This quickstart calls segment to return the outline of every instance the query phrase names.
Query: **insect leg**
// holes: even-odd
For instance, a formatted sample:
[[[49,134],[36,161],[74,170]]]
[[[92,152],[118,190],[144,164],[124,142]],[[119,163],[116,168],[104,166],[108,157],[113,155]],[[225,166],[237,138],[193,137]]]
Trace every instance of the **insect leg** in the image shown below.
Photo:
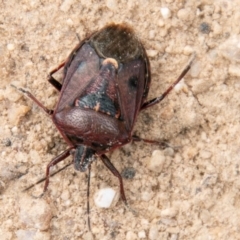
[[[49,83],[53,85],[58,91],[61,91],[62,85],[62,84],[57,81],[52,75],[62,68],[65,65],[66,61],[63,62],[57,67],[50,72],[48,78]]]
[[[171,144],[164,140],[160,141],[147,139],[139,137],[135,135],[132,136],[132,141],[137,142],[144,141],[142,142],[153,144],[159,145],[162,149],[168,148],[169,147],[174,149],[178,149],[182,147],[183,146],[176,146]]]
[[[62,161],[70,155],[70,151],[74,148],[72,147],[70,147],[58,156],[51,160],[51,162],[47,165],[46,172],[46,178],[43,192],[46,192],[47,189],[49,184],[50,172],[50,168],[55,165]]]
[[[124,204],[128,206],[128,205],[125,195],[123,183],[122,177],[120,173],[118,171],[110,161],[107,156],[103,154],[103,155],[100,156],[101,159],[106,167],[111,171],[113,175],[117,177],[119,179],[120,187],[120,191],[121,197],[124,203]]]
[[[163,148],[170,147],[170,145],[165,141],[160,141],[147,139],[139,137],[135,135],[132,136],[132,141],[137,142],[138,142],[142,141],[147,143],[159,145]]]
[[[28,91],[22,88],[17,88],[16,86],[12,85],[11,86],[13,87],[27,95],[31,100],[32,98],[32,102],[33,101],[41,108],[49,115],[52,115],[53,111],[53,110],[47,108],[40,102]]]
[[[155,105],[156,104],[162,101],[171,91],[183,78],[187,73],[190,69],[193,61],[195,57],[195,55],[194,53],[186,67],[184,69],[181,73],[180,75],[166,91],[160,96],[155,98],[148,101],[143,104],[140,110],[142,110]]]

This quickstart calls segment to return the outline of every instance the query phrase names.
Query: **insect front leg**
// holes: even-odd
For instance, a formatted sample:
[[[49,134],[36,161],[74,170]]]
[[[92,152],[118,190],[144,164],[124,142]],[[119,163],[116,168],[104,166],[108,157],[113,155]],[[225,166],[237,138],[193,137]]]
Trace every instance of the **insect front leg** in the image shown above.
[[[120,189],[120,194],[123,201],[126,206],[128,206],[128,205],[125,194],[123,183],[122,177],[120,173],[118,171],[110,161],[107,156],[103,154],[103,155],[100,156],[101,159],[106,167],[111,171],[113,175],[117,177],[119,179]]]
[[[61,91],[62,85],[62,84],[57,81],[52,75],[62,68],[63,67],[65,66],[66,61],[63,62],[57,67],[50,72],[48,78],[49,83],[53,85],[58,91]]]
[[[49,184],[50,172],[50,168],[55,165],[62,161],[69,156],[70,156],[71,151],[73,148],[74,147],[70,147],[58,156],[51,160],[51,162],[47,165],[46,172],[46,177],[43,193],[46,192]]]
[[[38,99],[37,100],[33,94],[28,91],[22,88],[17,88],[16,86],[12,85],[11,86],[13,87],[27,95],[31,100],[32,98],[32,102],[33,101],[42,109],[49,115],[52,115],[53,114],[53,110],[46,108]]]

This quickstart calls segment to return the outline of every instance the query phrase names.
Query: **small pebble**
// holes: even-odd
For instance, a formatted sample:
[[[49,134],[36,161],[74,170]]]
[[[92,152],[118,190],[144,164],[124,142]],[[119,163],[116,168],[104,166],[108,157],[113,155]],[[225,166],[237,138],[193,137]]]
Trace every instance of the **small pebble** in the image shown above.
[[[180,9],[177,14],[178,18],[185,21],[188,20],[188,11],[185,9]]]
[[[116,0],[106,0],[106,5],[110,10],[114,10],[113,11],[117,9],[117,4]]]
[[[158,53],[158,51],[157,50],[149,49],[151,50],[147,50],[147,55],[150,57],[155,57]]]
[[[74,25],[74,21],[73,23],[72,19],[68,18],[70,19],[67,19],[66,23],[70,26],[73,26]]]
[[[137,235],[133,232],[132,231],[128,231],[126,235],[126,240],[133,240],[137,239]]]
[[[130,167],[126,168],[124,168],[121,174],[123,178],[128,179],[133,179],[136,173],[136,170],[134,168]]]
[[[199,61],[194,61],[194,62],[191,67],[190,72],[191,76],[195,78],[199,76],[199,75],[202,70],[201,62]]]
[[[164,19],[167,19],[171,17],[171,13],[170,9],[166,7],[162,7],[160,10],[161,14]]]
[[[8,138],[6,138],[2,140],[2,144],[7,147],[11,146],[12,144],[11,140]]]
[[[176,216],[178,212],[176,208],[168,208],[161,211],[161,217],[166,218],[172,218],[176,217]]]
[[[172,234],[170,240],[178,240],[179,238],[178,239],[178,234]]]
[[[146,233],[143,229],[142,231],[139,231],[138,234],[138,238],[141,239],[142,239],[146,238]]]
[[[11,51],[15,49],[15,45],[10,43],[8,45],[7,43],[7,48],[10,52]]]
[[[163,20],[161,19],[159,19],[158,22],[158,26],[163,27],[165,24]]]
[[[159,239],[158,236],[159,238],[159,233],[157,227],[156,226],[152,226],[149,231],[149,239],[151,240],[155,240]]]
[[[162,170],[165,162],[166,161],[163,151],[158,150],[154,150],[156,151],[153,151],[150,161],[148,165],[148,168],[152,171],[159,173],[161,173]]]
[[[30,110],[30,107],[28,106],[22,105],[18,105],[14,104],[11,108],[8,109],[8,118],[11,124],[17,125],[19,122],[21,118],[22,117],[26,115]],[[14,130],[11,131],[15,132]]]
[[[100,208],[110,208],[108,207],[115,205],[112,203],[116,203],[117,202],[119,198],[119,194],[117,194],[117,193],[114,189],[110,188],[102,188],[95,193],[94,198],[95,205]]]
[[[193,53],[193,48],[191,46],[187,45],[186,45],[183,50],[183,52],[185,55],[189,55]]]
[[[18,132],[18,128],[15,126],[11,129],[13,133],[17,133]]]
[[[93,240],[94,238],[93,239],[93,234],[90,232],[86,232],[88,233],[85,233],[82,237],[83,240]]]
[[[205,33],[203,34],[208,34],[210,31],[211,30],[209,24],[205,22],[204,22],[200,24],[199,28],[200,32]]]

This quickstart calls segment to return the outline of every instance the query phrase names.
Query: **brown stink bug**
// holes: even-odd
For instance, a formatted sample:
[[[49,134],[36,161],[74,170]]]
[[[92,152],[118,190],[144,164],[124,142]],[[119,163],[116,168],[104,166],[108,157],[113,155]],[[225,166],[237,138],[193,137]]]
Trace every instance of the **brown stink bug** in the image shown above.
[[[120,192],[122,200],[127,204],[121,175],[113,165],[105,154],[132,141],[142,141],[153,143],[157,141],[146,140],[132,135],[132,131],[139,112],[160,102],[186,74],[190,68],[191,64],[190,62],[179,77],[161,96],[146,102],[151,80],[149,61],[144,47],[131,28],[125,25],[114,24],[110,24],[86,38],[77,45],[65,62],[51,72],[48,80],[61,94],[54,110],[50,110],[44,107],[30,92],[20,89],[21,91],[25,93],[52,118],[52,120],[68,145],[68,149],[55,158],[47,165],[44,192],[46,191],[49,184],[50,168],[71,155],[73,156],[73,163],[76,170],[83,172],[90,168],[92,162],[100,158],[106,167],[119,179],[120,185]],[[54,79],[52,75],[64,66],[64,74],[62,84]]]

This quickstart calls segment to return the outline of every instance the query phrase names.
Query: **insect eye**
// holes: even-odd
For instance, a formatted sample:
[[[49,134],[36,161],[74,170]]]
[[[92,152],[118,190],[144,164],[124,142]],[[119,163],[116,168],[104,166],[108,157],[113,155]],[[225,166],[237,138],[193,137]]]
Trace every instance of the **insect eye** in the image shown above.
[[[138,80],[137,76],[131,76],[129,79],[129,86],[131,89],[132,90],[136,89],[138,85]]]

